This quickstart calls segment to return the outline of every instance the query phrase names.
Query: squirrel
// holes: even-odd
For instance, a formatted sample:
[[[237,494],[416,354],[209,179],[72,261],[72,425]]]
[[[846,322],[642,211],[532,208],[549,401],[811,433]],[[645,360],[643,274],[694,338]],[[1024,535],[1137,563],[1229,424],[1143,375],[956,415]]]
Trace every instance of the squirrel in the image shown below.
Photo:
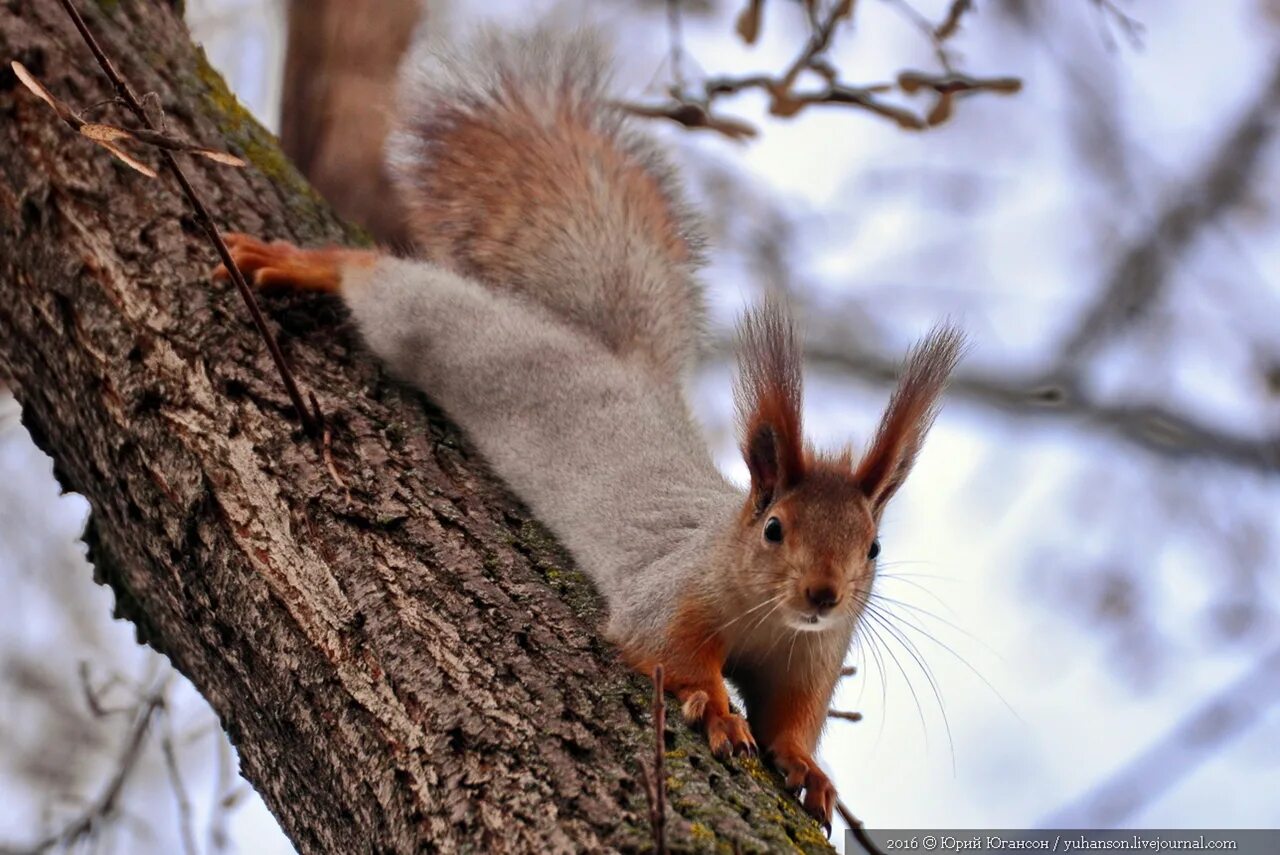
[[[411,260],[354,248],[305,249],[235,233],[227,238],[233,259],[260,286],[334,293],[346,303],[365,343],[395,374],[424,391],[464,430],[493,469],[562,542],[608,603],[607,635],[629,665],[649,676],[659,664],[688,724],[702,728],[715,755],[765,753],[809,812],[830,828],[836,792],[814,757],[832,694],[875,575],[882,512],[912,468],[964,343],[956,327],[940,325],[911,351],[878,429],[863,455],[818,453],[801,435],[801,343],[783,301],[766,298],[741,321],[735,401],[750,487],[738,489],[718,471],[686,401],[684,385],[697,356],[705,309],[696,273],[703,256],[699,229],[665,156],[628,121],[608,94],[608,53],[590,30],[558,35],[543,27],[517,35],[486,31],[459,51],[417,47],[405,62],[387,160],[420,252]],[[731,711],[726,677],[740,690],[747,718]]]

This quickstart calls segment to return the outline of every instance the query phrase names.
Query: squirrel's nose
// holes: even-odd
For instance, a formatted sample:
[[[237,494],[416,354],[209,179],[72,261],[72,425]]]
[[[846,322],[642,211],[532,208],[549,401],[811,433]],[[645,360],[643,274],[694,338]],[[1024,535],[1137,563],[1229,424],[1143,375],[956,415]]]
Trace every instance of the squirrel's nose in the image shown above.
[[[818,611],[826,611],[838,604],[840,597],[837,591],[830,584],[822,584],[814,586],[805,587],[806,600]]]

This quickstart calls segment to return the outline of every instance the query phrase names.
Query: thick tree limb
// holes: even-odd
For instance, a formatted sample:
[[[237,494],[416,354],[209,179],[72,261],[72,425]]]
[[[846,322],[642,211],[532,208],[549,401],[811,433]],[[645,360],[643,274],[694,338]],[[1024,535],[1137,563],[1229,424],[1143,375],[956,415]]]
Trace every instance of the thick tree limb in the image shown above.
[[[119,609],[202,690],[240,751],[244,771],[303,852],[640,850],[649,845],[651,831],[635,761],[652,750],[648,684],[622,667],[596,633],[600,604],[557,547],[490,477],[455,430],[360,352],[336,304],[276,297],[263,304],[288,359],[316,390],[331,432],[330,455],[353,500],[331,476],[323,452],[279,417],[291,407],[234,293],[207,278],[216,258],[171,183],[129,172],[72,133],[20,84],[6,62],[15,59],[71,103],[89,103],[108,94],[57,0],[0,3],[0,373],[24,405],[24,422],[54,461],[62,485],[85,494],[94,509],[87,540],[99,575],[115,589]],[[82,6],[103,47],[138,91],[155,91],[176,133],[242,155],[252,168],[228,171],[200,159],[185,166],[189,179],[222,225],[311,244],[350,237],[199,57],[169,4],[136,1]],[[830,851],[819,828],[757,763],[714,760],[699,738],[677,723],[665,762],[669,788],[667,839],[673,851],[710,850],[717,844],[749,851]]]

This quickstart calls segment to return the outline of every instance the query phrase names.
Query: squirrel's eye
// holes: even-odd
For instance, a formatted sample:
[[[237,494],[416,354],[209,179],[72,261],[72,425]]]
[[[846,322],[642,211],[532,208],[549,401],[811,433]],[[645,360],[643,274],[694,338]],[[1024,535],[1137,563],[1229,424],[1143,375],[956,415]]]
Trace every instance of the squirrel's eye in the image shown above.
[[[765,524],[763,531],[764,538],[771,543],[781,543],[783,539],[783,529],[781,521],[776,517],[770,517]]]
[[[880,553],[881,549],[878,538],[873,541],[868,552],[868,560],[874,561]]]

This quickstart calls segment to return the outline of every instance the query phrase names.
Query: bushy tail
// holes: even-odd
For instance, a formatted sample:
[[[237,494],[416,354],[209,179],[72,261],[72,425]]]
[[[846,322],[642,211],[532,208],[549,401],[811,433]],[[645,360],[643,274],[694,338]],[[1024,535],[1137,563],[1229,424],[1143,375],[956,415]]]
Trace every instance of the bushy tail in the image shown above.
[[[607,94],[609,62],[597,35],[583,30],[562,35],[543,28],[516,35],[485,31],[459,50],[426,45],[415,50],[403,67],[398,125],[388,144],[388,165],[410,212],[410,227],[422,252],[432,260],[497,287],[520,291],[597,336],[620,355],[637,354],[662,370],[685,369],[694,351],[702,317],[701,297],[691,275],[699,260],[700,242],[672,172],[654,146],[632,129]]]

